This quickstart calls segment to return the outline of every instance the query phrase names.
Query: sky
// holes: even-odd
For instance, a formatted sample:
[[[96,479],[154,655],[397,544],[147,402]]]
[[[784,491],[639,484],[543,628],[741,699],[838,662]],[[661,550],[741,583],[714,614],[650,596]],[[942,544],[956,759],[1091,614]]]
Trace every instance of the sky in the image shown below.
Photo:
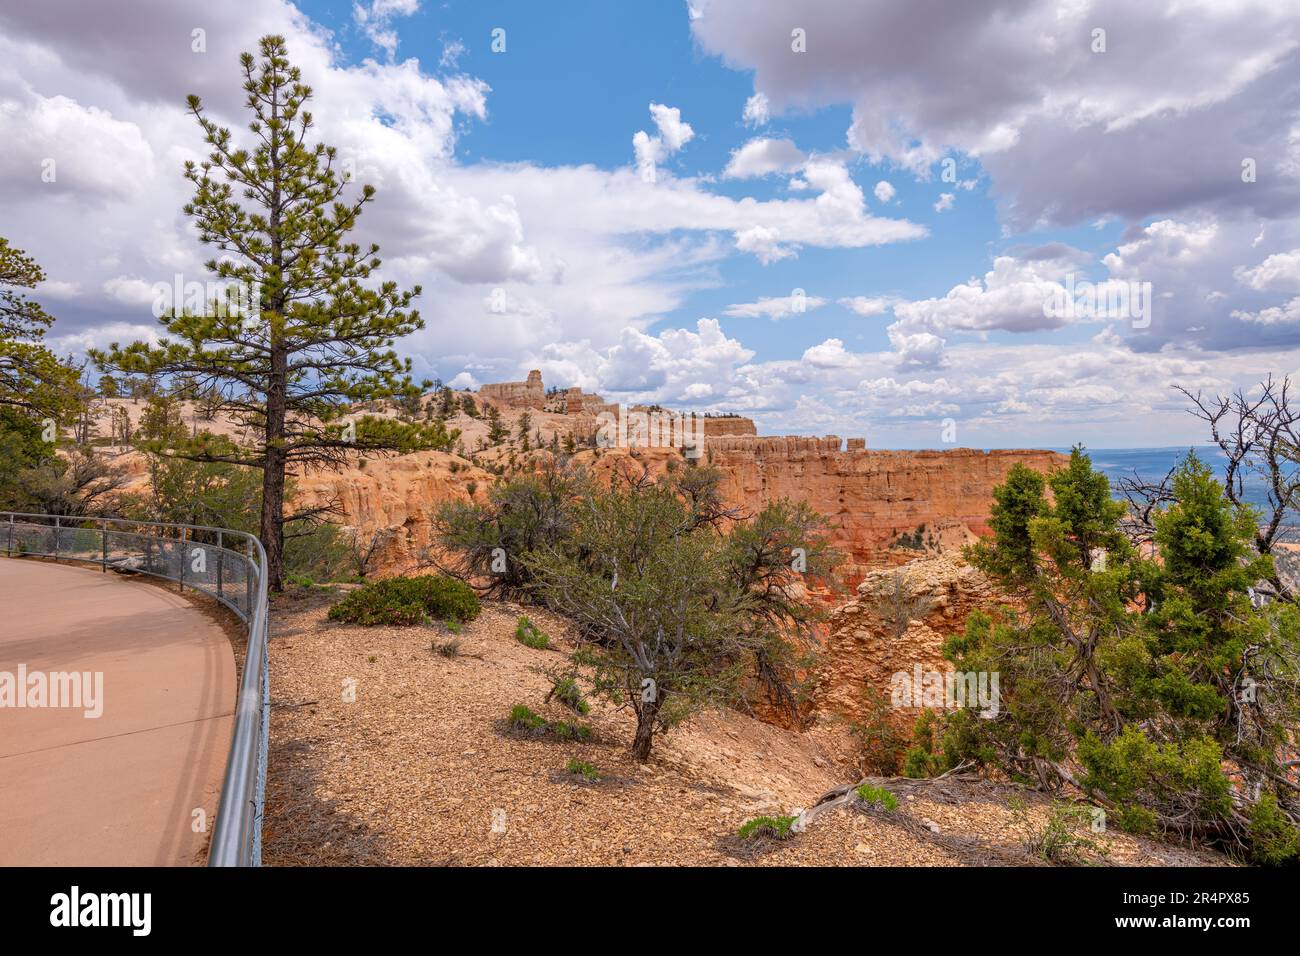
[[[762,433],[862,436],[870,447],[1170,446],[1207,439],[1175,386],[1218,394],[1300,369],[1300,20],[1293,2],[1238,0],[717,0],[610,2],[434,0],[41,0],[0,6],[0,234],[38,258],[48,276],[35,295],[57,319],[49,342],[63,354],[159,334],[151,312],[155,284],[205,279],[206,251],[182,210],[190,191],[180,169],[204,149],[184,96],[199,93],[210,116],[246,136],[238,56],[266,33],[280,33],[314,91],[316,130],[376,192],[357,234],[382,246],[383,278],[423,289],[417,304],[427,327],[399,343],[418,375],[460,386],[519,379],[538,367],[548,386],[581,386],[610,400],[751,415]]]

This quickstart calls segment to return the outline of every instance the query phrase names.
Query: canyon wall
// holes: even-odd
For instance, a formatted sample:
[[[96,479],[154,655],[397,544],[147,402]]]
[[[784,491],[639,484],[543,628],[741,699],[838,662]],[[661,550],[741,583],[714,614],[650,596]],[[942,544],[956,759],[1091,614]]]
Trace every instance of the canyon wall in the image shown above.
[[[847,585],[856,585],[871,569],[906,562],[919,554],[950,550],[986,533],[993,489],[1016,462],[1044,471],[1054,470],[1067,459],[1054,452],[1025,450],[875,451],[858,447],[844,450],[839,438],[724,436],[706,438],[707,458],[723,472],[723,494],[728,503],[752,511],[782,497],[806,502],[830,521],[832,543],[846,558],[840,574]],[[369,537],[374,531],[389,530],[391,538],[379,562],[386,572],[406,569],[431,542],[430,516],[443,500],[469,498],[472,490],[481,501],[496,476],[454,456],[437,451],[369,461],[364,467],[302,476],[296,481],[303,499],[316,503],[332,500],[340,504],[340,521]],[[658,474],[681,455],[675,449],[638,449],[635,459]],[[589,451],[578,455],[601,476],[629,453],[610,449],[598,455]]]
[[[899,567],[870,572],[857,587],[855,599],[832,612],[822,657],[823,664],[814,709],[821,715],[833,715],[863,727],[879,716],[879,704],[891,701],[891,676],[897,673],[913,674],[918,665],[923,672],[948,672],[953,666],[941,654],[946,638],[963,631],[969,614],[978,609],[987,610],[1001,601],[991,583],[982,573],[962,562],[955,554],[919,558]],[[885,716],[901,731],[908,731],[920,712],[920,707],[889,708]],[[904,608],[913,613],[900,613],[894,608]]]
[[[851,438],[846,450],[838,437],[720,437],[707,440],[708,459],[726,475],[724,492],[728,500],[755,508],[782,497],[805,501],[831,522],[833,543],[848,558],[847,579],[854,584],[869,567],[915,557],[915,550],[935,550],[961,541],[965,529],[971,536],[987,534],[992,492],[1016,462],[1041,471],[1054,471],[1068,460],[1062,454],[1037,450],[1003,450],[891,451],[867,450]]]
[[[434,540],[432,519],[441,503],[452,500],[483,500],[495,476],[444,452],[426,451],[396,457],[369,459],[362,464],[355,462],[337,471],[317,470],[295,477],[296,503],[306,505],[332,505],[338,510],[330,519],[341,523],[350,535],[355,535],[363,550],[378,539],[373,569],[381,574],[395,574],[411,570],[427,558],[425,551]]]
[[[755,424],[752,419],[736,415],[704,417],[704,433],[707,438],[726,436],[756,436],[757,432]]]
[[[479,390],[480,398],[488,400],[497,405],[514,408],[543,409],[546,403],[546,394],[540,370],[531,370],[525,382],[509,382],[485,384]]]

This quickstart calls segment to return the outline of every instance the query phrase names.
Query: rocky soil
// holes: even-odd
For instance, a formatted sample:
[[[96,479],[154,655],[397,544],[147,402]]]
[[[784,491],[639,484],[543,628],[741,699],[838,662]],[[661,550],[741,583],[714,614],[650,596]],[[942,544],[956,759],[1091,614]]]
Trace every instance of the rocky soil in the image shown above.
[[[801,734],[730,711],[705,713],[659,741],[649,764],[638,765],[627,755],[631,716],[599,704],[583,719],[544,699],[551,684],[544,671],[562,666],[573,648],[564,620],[530,608],[527,613],[551,638],[551,649],[531,650],[513,639],[519,607],[493,602],[457,636],[441,627],[363,628],[329,623],[324,614],[337,593],[304,589],[276,601],[271,649],[273,716],[264,860],[269,865],[896,865],[900,866],[1049,865],[1024,845],[1045,827],[1053,806],[1042,796],[979,780],[885,781],[900,800],[895,812],[847,806],[824,812],[791,840],[740,841],[735,832],[750,817],[809,809],[823,793],[859,778],[836,744],[841,728],[828,717]],[[1090,834],[1098,846],[1086,854],[1087,863],[1156,865],[1214,864],[1220,859],[1113,832]],[[588,742],[521,737],[507,729],[505,715],[519,702],[552,719],[580,719],[595,731]],[[592,784],[565,771],[574,758],[595,765],[602,778]],[[459,656],[443,657],[430,647],[458,639]]]

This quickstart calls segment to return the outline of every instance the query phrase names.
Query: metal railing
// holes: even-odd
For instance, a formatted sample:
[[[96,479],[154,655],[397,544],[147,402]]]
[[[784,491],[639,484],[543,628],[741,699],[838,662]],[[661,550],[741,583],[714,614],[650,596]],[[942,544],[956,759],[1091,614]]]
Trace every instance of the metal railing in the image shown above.
[[[265,550],[256,536],[226,529],[111,518],[85,518],[0,511],[0,531],[7,556],[33,555],[100,565],[101,569],[146,574],[176,582],[180,586],[204,593],[231,609],[248,628],[248,645],[235,711],[231,744],[209,854],[209,866],[259,866],[269,732],[268,608]]]

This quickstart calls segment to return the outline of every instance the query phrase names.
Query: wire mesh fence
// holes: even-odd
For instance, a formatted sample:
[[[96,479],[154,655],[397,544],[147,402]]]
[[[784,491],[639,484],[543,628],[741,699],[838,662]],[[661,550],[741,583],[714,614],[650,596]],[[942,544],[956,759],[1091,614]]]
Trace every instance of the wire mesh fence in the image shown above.
[[[119,519],[0,512],[0,539],[7,557],[37,556],[98,565],[105,573],[145,574],[175,582],[182,590],[200,591],[231,609],[248,628],[248,647],[237,703],[230,751],[209,856],[209,866],[259,866],[269,728],[268,611],[264,549],[255,536],[227,529]]]

